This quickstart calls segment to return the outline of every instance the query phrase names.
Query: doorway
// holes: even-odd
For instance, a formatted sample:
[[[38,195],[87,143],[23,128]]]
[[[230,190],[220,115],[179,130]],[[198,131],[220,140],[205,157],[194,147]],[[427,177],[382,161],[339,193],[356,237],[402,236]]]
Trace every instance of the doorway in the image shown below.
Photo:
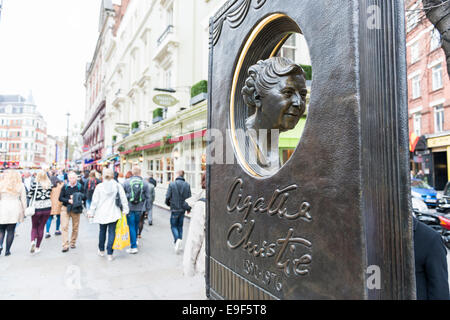
[[[447,161],[447,152],[436,152],[434,153],[433,153],[434,175],[434,188],[437,190],[443,190],[448,180]]]

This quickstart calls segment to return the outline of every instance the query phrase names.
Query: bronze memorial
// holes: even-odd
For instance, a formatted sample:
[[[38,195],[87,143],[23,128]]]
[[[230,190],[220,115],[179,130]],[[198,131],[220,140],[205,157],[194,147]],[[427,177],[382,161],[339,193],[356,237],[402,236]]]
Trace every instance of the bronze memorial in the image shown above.
[[[207,296],[212,299],[415,299],[414,263],[409,192],[408,139],[404,21],[404,5],[402,0],[229,0],[210,20],[210,42],[208,120],[207,215],[206,276]],[[302,34],[308,43],[313,73],[307,119],[299,144],[287,162],[280,162],[278,139],[279,134],[295,128],[306,111],[307,86],[304,70],[295,61],[277,56],[289,36],[295,33]]]

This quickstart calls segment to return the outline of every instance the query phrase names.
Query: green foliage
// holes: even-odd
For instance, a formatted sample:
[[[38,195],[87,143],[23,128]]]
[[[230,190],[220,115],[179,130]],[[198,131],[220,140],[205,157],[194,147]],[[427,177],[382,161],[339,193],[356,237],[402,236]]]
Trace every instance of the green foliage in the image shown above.
[[[136,121],[132,123],[131,127],[132,129],[136,129],[139,128],[139,123],[140,122]]]
[[[125,147],[126,146],[122,145],[118,147],[118,151],[120,152],[124,152],[125,151]]]
[[[305,80],[312,80],[312,67],[309,65],[300,65],[305,72],[306,76],[305,74]]]
[[[203,80],[193,85],[191,89],[191,98],[195,97],[196,96],[201,93],[207,93],[208,89],[208,84],[206,80]]]
[[[153,119],[158,118],[156,117],[161,117],[162,119],[163,115],[163,110],[162,108],[158,108],[154,110],[153,113]]]
[[[117,137],[115,134],[113,137],[112,135],[112,140],[113,142],[117,141]]]

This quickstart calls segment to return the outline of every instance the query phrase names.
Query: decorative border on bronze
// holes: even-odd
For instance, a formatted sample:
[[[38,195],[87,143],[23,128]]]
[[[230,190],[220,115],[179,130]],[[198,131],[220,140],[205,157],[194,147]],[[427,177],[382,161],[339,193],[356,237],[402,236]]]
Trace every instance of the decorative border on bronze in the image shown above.
[[[225,15],[225,12],[229,10],[238,0],[227,1],[222,7],[213,18],[214,24],[214,28],[212,42],[212,46],[216,45],[220,37],[225,21],[228,21],[231,28],[234,29],[239,27],[245,19],[250,9],[251,4],[253,0],[241,0],[242,2],[231,11]],[[260,9],[266,2],[268,0],[256,0],[256,3],[252,6],[256,10]]]
[[[211,294],[214,298],[223,300],[225,296],[228,300],[280,300],[268,292],[260,288],[211,257],[210,258],[209,270],[210,276]]]

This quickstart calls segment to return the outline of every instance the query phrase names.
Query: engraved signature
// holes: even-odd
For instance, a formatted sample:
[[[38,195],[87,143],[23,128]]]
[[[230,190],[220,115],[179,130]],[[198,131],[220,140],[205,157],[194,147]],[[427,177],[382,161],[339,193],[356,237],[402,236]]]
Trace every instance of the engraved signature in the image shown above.
[[[308,222],[313,221],[310,213],[311,205],[307,202],[303,202],[297,212],[292,214],[288,213],[286,206],[289,196],[289,192],[298,189],[297,185],[293,185],[280,189],[276,189],[267,205],[266,200],[262,197],[258,198],[253,204],[252,196],[246,196],[243,200],[243,180],[238,178],[231,186],[227,197],[227,210],[230,214],[235,211],[243,213],[242,222],[236,222],[228,229],[227,236],[227,246],[231,249],[236,249],[241,247],[254,257],[268,258],[275,257],[275,267],[282,270],[287,277],[293,274],[297,276],[303,276],[309,273],[309,266],[312,261],[311,253],[302,251],[295,259],[286,257],[289,251],[292,255],[296,253],[298,246],[310,251],[312,247],[311,241],[302,237],[294,236],[294,228],[289,229],[286,236],[270,242],[265,240],[261,244],[255,243],[251,240],[251,236],[254,230],[255,224],[255,219],[248,220],[250,213],[266,213],[270,216],[277,215],[281,218],[283,217],[289,220],[302,219]]]

